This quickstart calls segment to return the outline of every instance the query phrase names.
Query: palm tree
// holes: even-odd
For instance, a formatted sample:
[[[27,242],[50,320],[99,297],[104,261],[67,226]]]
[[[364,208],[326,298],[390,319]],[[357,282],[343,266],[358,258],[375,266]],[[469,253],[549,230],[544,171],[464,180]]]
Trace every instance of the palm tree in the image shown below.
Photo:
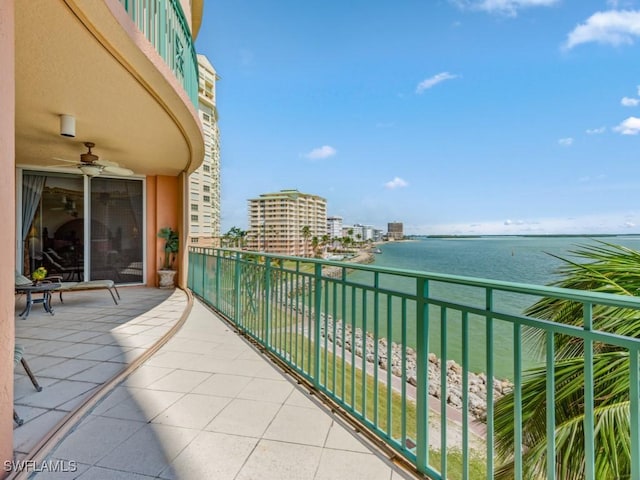
[[[237,248],[242,248],[244,239],[247,234],[247,232],[243,230],[238,227],[234,226],[227,232],[224,236],[231,240],[232,244]]]
[[[306,225],[302,227],[301,232],[302,235],[304,239],[304,252],[303,256],[307,256],[308,244],[308,240],[311,235],[311,231],[310,226]]]
[[[596,478],[630,478],[631,456],[639,453],[630,451],[629,351],[607,344],[594,342],[594,386],[595,464]],[[564,335],[554,335],[555,357],[556,473],[558,478],[571,480],[585,478],[583,431],[584,409],[584,345],[580,340]],[[564,278],[551,284],[560,287],[635,296],[640,292],[640,252],[629,248],[604,242],[583,246],[571,253],[582,259],[581,263],[563,259],[565,265],[558,270]],[[523,469],[524,478],[546,478],[546,368],[540,367],[524,372],[522,389]],[[513,459],[514,427],[513,416],[514,396],[513,392],[496,401],[495,416],[496,450],[502,464],[497,470],[496,479],[513,478]],[[632,309],[598,305],[593,308],[593,329],[636,338],[640,337],[640,312]],[[583,321],[582,305],[570,300],[543,298],[525,311],[529,316],[582,327]],[[544,331],[530,329],[525,332],[525,338],[537,349],[545,348],[545,335]]]
[[[314,257],[318,258],[320,257],[318,248],[319,250],[320,241],[318,237],[317,236],[313,236],[311,241],[312,249],[312,250]]]

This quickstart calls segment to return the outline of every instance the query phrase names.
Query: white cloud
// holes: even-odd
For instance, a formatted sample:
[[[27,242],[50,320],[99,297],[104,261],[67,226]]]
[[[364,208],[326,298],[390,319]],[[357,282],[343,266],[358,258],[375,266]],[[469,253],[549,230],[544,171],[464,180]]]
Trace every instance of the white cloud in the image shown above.
[[[586,131],[587,134],[592,135],[601,134],[605,132],[606,131],[606,127],[603,126],[598,128],[588,129]]]
[[[621,105],[628,107],[634,107],[639,105],[640,103],[640,99],[636,98],[626,97],[626,96],[621,99]]]
[[[462,9],[466,9],[482,11],[516,17],[519,10],[531,7],[547,7],[560,3],[560,0],[451,0],[452,3]]]
[[[408,186],[408,184],[406,181],[399,177],[395,177],[394,179],[384,184],[386,188],[390,189],[401,188]]]
[[[635,223],[628,221],[624,223],[625,228],[633,228],[637,225]]]
[[[629,117],[621,123],[618,126],[614,127],[614,131],[618,132],[624,135],[636,135],[640,133],[640,118],[636,117]]]
[[[306,158],[315,160],[318,159],[324,159],[333,156],[337,153],[336,149],[328,145],[324,145],[324,146],[314,149],[308,153],[304,155]]]
[[[640,11],[623,10],[623,11],[612,10],[604,12],[597,12],[588,18],[586,22],[577,26],[574,30],[569,33],[564,48],[569,49],[581,44],[592,42],[617,46],[617,45],[630,44],[634,42],[635,37],[640,36]]]
[[[566,137],[568,138],[562,138],[558,140],[558,142],[561,146],[565,146],[567,147],[572,145],[574,141],[574,139],[570,137]]]
[[[448,72],[442,72],[435,75],[420,82],[416,88],[416,93],[421,94],[425,90],[429,89],[441,82],[448,80],[454,79],[460,77],[457,75],[451,74]]]

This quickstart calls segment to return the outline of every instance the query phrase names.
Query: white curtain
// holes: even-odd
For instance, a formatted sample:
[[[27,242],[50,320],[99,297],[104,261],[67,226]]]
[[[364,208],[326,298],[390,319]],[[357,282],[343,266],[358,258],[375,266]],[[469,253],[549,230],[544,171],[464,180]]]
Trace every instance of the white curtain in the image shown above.
[[[46,177],[42,175],[37,175],[26,173],[24,173],[23,178],[22,201],[22,240],[25,241],[27,237],[34,218],[39,205],[45,183]]]

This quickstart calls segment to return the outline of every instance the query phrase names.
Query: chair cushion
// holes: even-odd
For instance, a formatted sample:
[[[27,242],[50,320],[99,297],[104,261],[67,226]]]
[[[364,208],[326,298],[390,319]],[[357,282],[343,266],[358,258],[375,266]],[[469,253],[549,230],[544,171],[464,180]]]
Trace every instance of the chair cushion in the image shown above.
[[[14,364],[18,364],[21,360],[23,358],[24,348],[20,345],[16,344],[14,350]]]
[[[19,272],[15,272],[15,286],[20,287],[18,286],[23,286],[32,285],[33,281],[27,277],[18,273]]]
[[[62,282],[61,290],[83,290],[94,289],[107,288],[109,289],[114,287],[114,281],[109,279],[103,280],[97,280],[78,282]]]

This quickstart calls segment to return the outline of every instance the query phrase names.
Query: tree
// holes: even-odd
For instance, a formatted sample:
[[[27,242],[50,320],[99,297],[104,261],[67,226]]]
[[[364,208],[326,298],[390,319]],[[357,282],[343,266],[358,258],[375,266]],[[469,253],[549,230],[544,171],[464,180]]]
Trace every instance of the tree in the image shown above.
[[[318,258],[320,257],[318,248],[320,244],[320,241],[317,236],[313,236],[311,242],[312,246],[312,250],[314,257]]]
[[[595,464],[596,478],[630,478],[631,456],[639,453],[630,451],[629,352],[609,344],[594,343],[594,386]],[[584,409],[584,390],[583,343],[565,335],[554,335],[555,355],[556,473],[558,478],[570,480],[585,478],[583,431]],[[582,263],[562,259],[566,264],[558,270],[565,277],[551,285],[560,287],[632,296],[640,292],[640,252],[625,247],[598,241],[599,244],[583,246],[571,253],[582,259]],[[546,478],[546,368],[540,367],[525,372],[522,388],[523,422],[523,478]],[[510,393],[496,402],[495,415],[496,450],[502,463],[497,472],[496,479],[513,478],[513,445],[514,433],[513,416],[514,394]],[[636,310],[600,305],[593,308],[593,329],[636,338],[640,337],[640,313]],[[577,326],[583,326],[582,305],[570,300],[543,298],[527,309],[525,314],[535,317]],[[540,330],[529,329],[524,336],[538,349],[545,348],[545,334]]]
[[[234,226],[224,235],[236,248],[242,248],[245,236],[246,236],[247,232],[239,228]]]
[[[308,240],[311,235],[311,230],[309,226],[306,225],[302,227],[301,232],[302,235],[304,239],[304,252],[303,256],[307,256],[308,244]]]

